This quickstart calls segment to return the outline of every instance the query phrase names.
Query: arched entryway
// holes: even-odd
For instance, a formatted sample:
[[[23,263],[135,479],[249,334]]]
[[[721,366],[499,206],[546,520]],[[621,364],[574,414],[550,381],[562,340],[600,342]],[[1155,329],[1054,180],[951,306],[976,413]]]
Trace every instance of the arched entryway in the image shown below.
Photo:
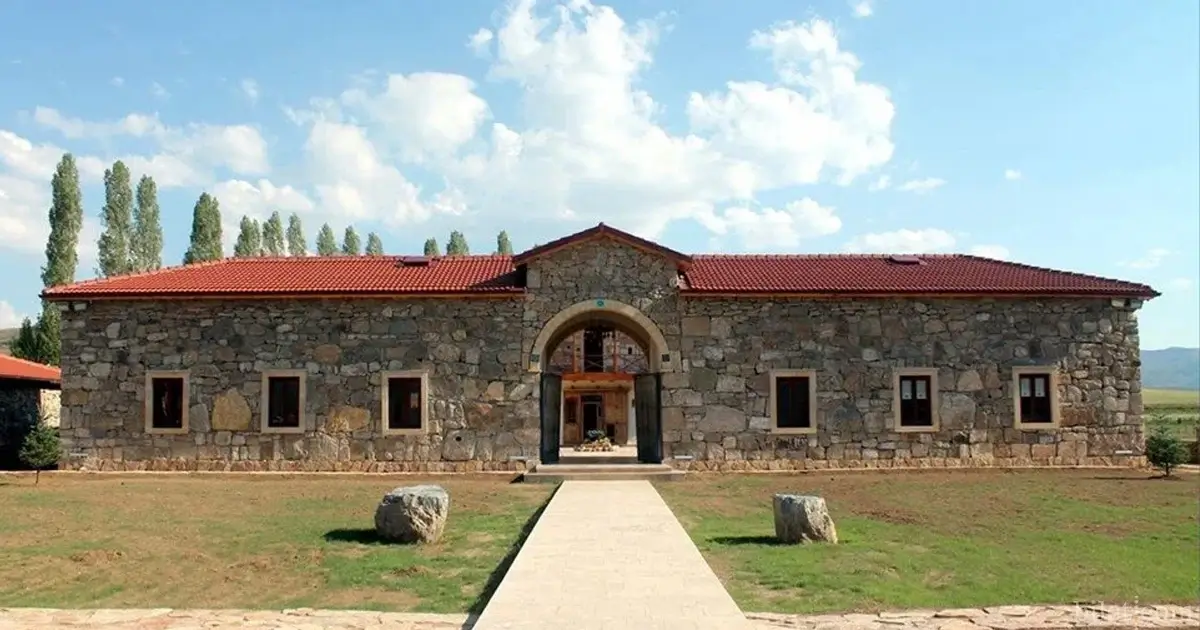
[[[560,447],[603,437],[623,446],[636,444],[637,462],[659,464],[662,460],[661,407],[661,373],[672,369],[672,357],[665,338],[656,324],[633,306],[612,300],[599,299],[578,303],[562,310],[548,321],[537,336],[528,356],[529,371],[541,373],[541,437],[540,460],[546,464],[558,463]]]

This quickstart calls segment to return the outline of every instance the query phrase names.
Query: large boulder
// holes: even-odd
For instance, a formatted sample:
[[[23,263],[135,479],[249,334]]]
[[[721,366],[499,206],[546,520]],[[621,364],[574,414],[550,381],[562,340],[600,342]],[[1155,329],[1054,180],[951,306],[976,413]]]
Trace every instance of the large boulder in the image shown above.
[[[421,485],[417,486],[395,488],[384,496],[375,512],[375,525],[377,533],[382,539],[407,543],[419,542],[430,543],[438,541],[443,533],[449,509],[449,495],[442,487],[434,485]]]
[[[773,502],[774,510],[774,520],[776,535],[780,542],[788,544],[795,544],[803,542],[820,542],[837,543],[837,535],[834,523],[829,513],[825,500],[816,496],[789,494],[775,494]]]

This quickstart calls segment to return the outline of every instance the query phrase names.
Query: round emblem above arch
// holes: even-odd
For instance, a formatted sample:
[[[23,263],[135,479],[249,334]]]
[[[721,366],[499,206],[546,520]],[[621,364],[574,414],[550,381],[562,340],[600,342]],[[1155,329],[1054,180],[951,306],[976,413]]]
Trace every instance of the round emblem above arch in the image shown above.
[[[628,335],[643,345],[652,372],[674,372],[674,362],[665,337],[657,325],[636,307],[619,301],[608,299],[593,299],[579,302],[562,310],[547,321],[536,338],[527,358],[528,371],[541,373],[543,361],[548,360],[548,352],[554,351],[565,338],[585,325],[600,322],[610,325]]]

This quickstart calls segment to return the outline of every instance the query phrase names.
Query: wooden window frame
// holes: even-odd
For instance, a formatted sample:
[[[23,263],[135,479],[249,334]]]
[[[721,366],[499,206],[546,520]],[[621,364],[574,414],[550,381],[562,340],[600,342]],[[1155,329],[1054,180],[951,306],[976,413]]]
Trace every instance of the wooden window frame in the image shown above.
[[[261,433],[282,434],[301,434],[306,432],[306,421],[307,413],[306,409],[307,399],[306,393],[307,385],[307,371],[303,369],[275,369],[262,371],[261,376],[260,411],[260,429]],[[269,411],[270,379],[280,377],[299,377],[299,394],[298,398],[299,422],[298,427],[270,427],[268,421]]]
[[[185,434],[189,432],[190,385],[190,376],[188,371],[168,370],[152,370],[146,372],[144,395],[144,429],[146,434],[172,435]],[[153,381],[157,379],[181,379],[182,383],[181,428],[157,428],[153,426]]]
[[[381,434],[386,435],[417,435],[427,433],[429,424],[428,371],[424,370],[402,370],[398,371],[386,371],[381,373],[380,387],[381,393]],[[413,429],[408,428],[394,429],[389,427],[388,409],[389,405],[389,381],[397,378],[410,379],[419,379],[420,383],[421,409],[421,424],[419,429]]]
[[[1059,392],[1059,370],[1053,366],[1020,366],[1013,368],[1012,379],[1012,395],[1014,428],[1028,431],[1058,429],[1061,423],[1061,416]],[[1047,376],[1051,418],[1050,422],[1023,422],[1021,416],[1020,380],[1021,376]]]
[[[770,371],[770,397],[768,401],[771,423],[770,433],[797,435],[816,434],[818,425],[817,404],[816,370],[806,369],[780,369]],[[777,382],[778,378],[808,378],[809,390],[808,409],[810,426],[796,428],[779,426],[778,419],[777,399],[778,393]]]
[[[893,431],[905,433],[936,432],[940,429],[939,409],[940,405],[940,392],[937,368],[922,368],[911,367],[907,368],[896,368],[893,373],[892,385],[893,393]],[[931,424],[927,426],[903,426],[901,420],[901,378],[913,376],[926,377],[930,378],[930,393],[929,391]]]

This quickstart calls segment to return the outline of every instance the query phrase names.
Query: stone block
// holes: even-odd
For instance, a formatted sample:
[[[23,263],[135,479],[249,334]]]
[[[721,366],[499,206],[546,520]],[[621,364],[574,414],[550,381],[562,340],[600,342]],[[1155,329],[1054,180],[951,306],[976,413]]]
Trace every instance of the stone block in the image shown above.
[[[244,397],[235,389],[230,389],[214,398],[210,421],[214,431],[246,431],[251,429],[251,413],[250,408]]]
[[[745,430],[747,426],[747,415],[740,410],[721,405],[711,405],[706,408],[704,414],[698,422],[697,427],[701,432],[733,432]]]
[[[450,505],[449,494],[441,486],[427,485],[421,486],[401,487],[392,490],[383,497],[375,512],[375,526],[377,534],[384,540],[405,543],[435,543],[440,539],[444,531]]]
[[[789,494],[775,494],[773,500],[775,533],[780,542],[787,544],[795,544],[807,542],[824,542],[837,544],[838,540],[835,526],[824,499],[816,496]]]
[[[332,344],[323,344],[317,346],[313,349],[312,356],[314,361],[320,364],[329,365],[336,364],[341,361],[342,350],[339,346]]]
[[[351,433],[368,429],[370,424],[370,410],[363,408],[344,406],[336,406],[329,410],[329,415],[324,426],[324,431],[328,433]]]
[[[711,335],[711,321],[709,317],[705,316],[684,316],[681,322],[683,336],[706,337]]]

